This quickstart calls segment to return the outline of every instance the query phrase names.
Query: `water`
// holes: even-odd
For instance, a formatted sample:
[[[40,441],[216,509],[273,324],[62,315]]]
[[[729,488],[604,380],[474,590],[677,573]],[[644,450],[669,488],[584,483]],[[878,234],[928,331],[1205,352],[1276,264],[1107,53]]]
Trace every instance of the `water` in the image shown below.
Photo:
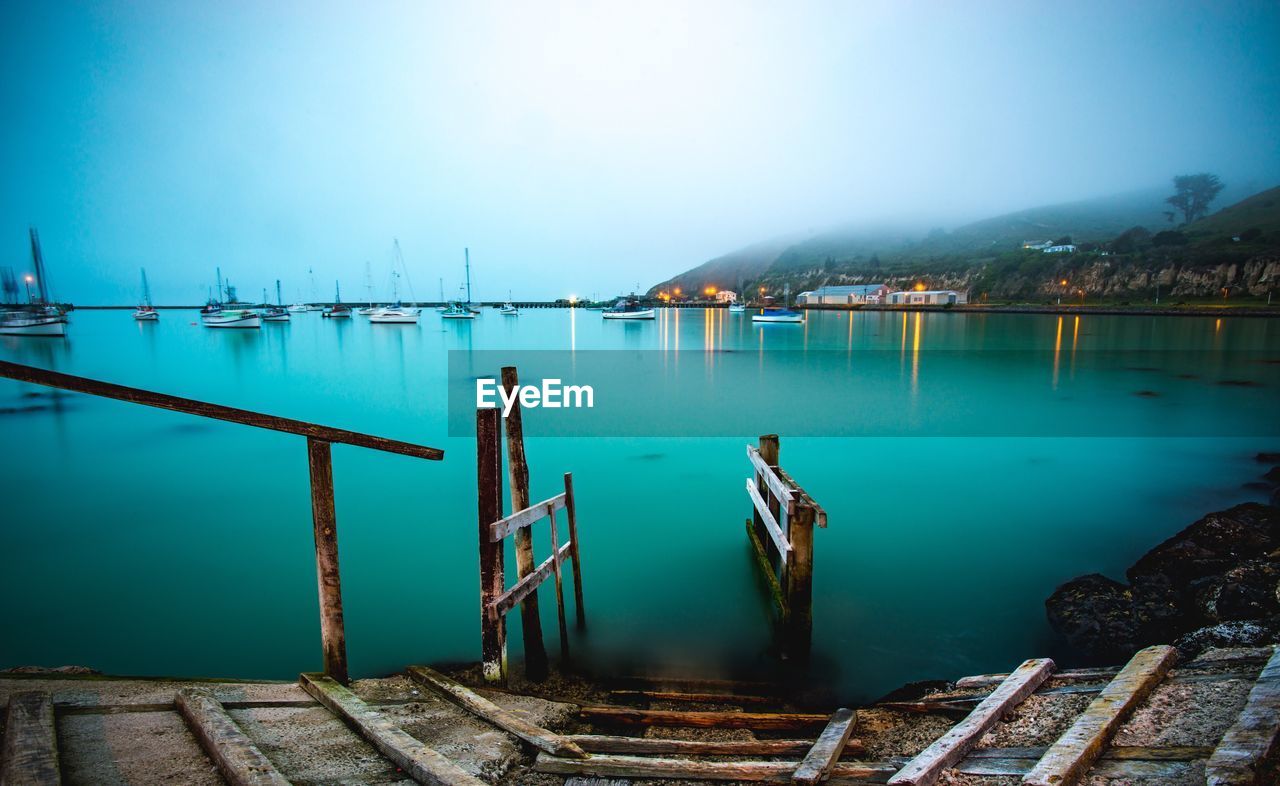
[[[471,323],[444,323],[429,309],[418,327],[323,321],[316,312],[244,333],[200,328],[194,312],[164,311],[158,324],[136,324],[125,311],[76,313],[67,340],[0,339],[2,359],[441,447],[447,459],[433,463],[340,445],[333,452],[349,654],[355,675],[381,675],[415,662],[476,660],[479,651],[474,441],[447,436],[446,371],[448,350],[726,349],[901,353],[901,411],[929,412],[991,382],[982,351],[1011,350],[1035,385],[1017,393],[1019,409],[1056,424],[1049,437],[822,438],[783,435],[782,463],[830,513],[830,528],[816,532],[814,670],[850,701],[871,698],[906,681],[1009,669],[1026,657],[1054,651],[1042,602],[1061,581],[1096,570],[1119,578],[1134,558],[1206,512],[1261,496],[1241,486],[1261,472],[1252,454],[1280,447],[1271,437],[1071,437],[1093,432],[1064,393],[1088,351],[1121,348],[1172,350],[1160,366],[1102,371],[1093,407],[1113,420],[1205,424],[1203,434],[1230,433],[1243,412],[1273,435],[1279,366],[1251,360],[1228,373],[1253,385],[1221,385],[1224,369],[1205,360],[1239,349],[1280,355],[1280,325],[1272,320],[1013,315],[811,313],[808,325],[759,327],[722,311],[666,311],[652,324],[604,323],[596,312],[535,309],[511,320],[490,312]],[[319,666],[318,620],[304,439],[6,381],[0,384],[4,513],[0,527],[0,666],[82,664],[113,673],[289,678]],[[573,640],[575,657],[602,671],[748,676],[771,669],[769,609],[745,542],[744,443],[768,428],[769,413],[753,413],[738,435],[701,438],[540,438],[527,445],[535,500],[556,494],[564,471],[575,473],[589,632]],[[848,418],[882,417],[886,405],[847,385]],[[843,385],[830,367],[793,369],[788,385]],[[932,350],[960,350],[975,362],[932,374]],[[541,590],[548,650],[557,651],[553,587]],[[968,415],[998,425],[1003,413],[994,405]],[[519,624],[512,616],[512,658],[519,657]],[[540,558],[548,549],[545,526],[535,531]],[[726,397],[740,384],[724,377]]]

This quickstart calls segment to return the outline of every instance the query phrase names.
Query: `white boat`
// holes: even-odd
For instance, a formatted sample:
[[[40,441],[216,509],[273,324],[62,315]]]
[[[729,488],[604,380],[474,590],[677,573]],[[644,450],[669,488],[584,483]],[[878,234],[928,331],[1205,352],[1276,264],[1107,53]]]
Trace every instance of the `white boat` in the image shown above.
[[[307,304],[305,307],[305,311],[312,312],[323,312],[324,307],[319,304]]]
[[[67,321],[65,314],[57,307],[49,307],[21,308],[0,312],[0,335],[8,335],[42,337],[65,337]]]
[[[655,319],[655,312],[653,308],[644,309],[636,299],[632,298],[621,298],[611,307],[601,312],[604,319],[649,320]]]
[[[729,313],[734,314],[740,314],[745,312],[745,305],[738,303],[734,303],[729,305],[728,309]]]
[[[145,269],[141,269],[141,279],[143,294],[142,302],[132,315],[134,319],[140,321],[158,321],[159,314],[152,305]]]
[[[460,303],[455,303],[450,304],[441,314],[442,319],[461,319],[472,320],[476,318],[476,313],[471,309]]]
[[[369,316],[370,323],[377,324],[418,324],[421,309],[414,307],[407,307],[398,304],[376,309]]]
[[[291,313],[302,313],[308,311],[306,304],[296,303],[287,307],[287,311]]]
[[[251,309],[243,309],[237,308],[227,309],[214,302],[201,311],[201,319],[203,326],[211,328],[229,328],[256,329],[261,327],[262,316],[257,312]]]
[[[283,305],[280,289],[280,281],[276,280],[277,298],[277,304],[273,305],[267,305],[264,310],[262,316],[263,321],[268,322],[282,323],[291,321],[290,310]]]
[[[508,302],[502,305],[499,310],[500,313],[505,316],[518,316],[519,313],[517,308],[512,303]]]
[[[782,308],[780,309],[764,309],[759,313],[752,315],[752,322],[771,323],[801,323],[805,320],[803,313]]]
[[[356,309],[355,314],[362,316],[370,316],[379,310],[379,307],[372,305]]]

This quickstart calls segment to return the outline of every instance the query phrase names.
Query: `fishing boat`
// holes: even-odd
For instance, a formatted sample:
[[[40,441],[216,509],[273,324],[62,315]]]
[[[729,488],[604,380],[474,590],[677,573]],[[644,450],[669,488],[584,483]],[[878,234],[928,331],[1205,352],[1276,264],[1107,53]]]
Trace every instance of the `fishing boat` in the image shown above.
[[[651,308],[645,308],[633,297],[618,299],[613,306],[602,311],[603,319],[650,320],[655,319],[655,311]]]
[[[762,323],[773,323],[794,324],[804,322],[804,316],[802,312],[795,311],[789,308],[789,284],[784,290],[783,308],[765,308],[759,313],[752,315],[752,321]]]
[[[303,313],[309,310],[306,305],[302,303],[296,303],[287,307],[287,311],[290,313]]]
[[[261,325],[261,314],[250,308],[243,308],[238,302],[235,291],[229,280],[224,284],[219,267],[217,273],[217,286],[218,296],[211,298],[200,313],[202,326],[211,328],[244,329],[259,329]],[[219,299],[225,294],[227,301],[226,305]]]
[[[140,321],[158,321],[159,314],[153,306],[151,299],[145,268],[141,269],[141,280],[143,295],[142,302],[138,307],[133,314],[134,319]]]
[[[335,281],[335,303],[322,311],[322,316],[326,318],[339,318],[348,319],[352,317],[352,312],[351,308],[341,302],[339,286]]]
[[[518,310],[514,304],[513,305],[510,290],[508,294],[508,299],[499,309],[499,313],[505,316],[518,316]]]
[[[745,305],[740,303],[734,303],[729,305],[728,309],[729,313],[734,314],[741,314],[745,312]]]
[[[473,320],[476,316],[476,312],[463,303],[455,301],[450,303],[441,314],[442,319],[449,319],[453,320],[458,319]]]
[[[283,305],[280,289],[280,281],[276,280],[277,300],[277,305],[267,305],[262,315],[263,322],[287,323],[291,321],[290,310]]]
[[[40,337],[65,337],[68,321],[64,309],[51,302],[46,271],[40,246],[37,230],[32,226],[29,231],[34,274],[25,276],[24,280],[27,287],[27,304],[0,307],[0,335]],[[29,288],[32,283],[37,283],[37,292],[33,295]]]

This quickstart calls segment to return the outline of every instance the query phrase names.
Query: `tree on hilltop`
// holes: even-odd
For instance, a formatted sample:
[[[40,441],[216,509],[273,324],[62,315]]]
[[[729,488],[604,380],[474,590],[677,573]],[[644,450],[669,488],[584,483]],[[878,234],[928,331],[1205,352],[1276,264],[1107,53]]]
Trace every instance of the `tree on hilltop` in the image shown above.
[[[1183,224],[1188,224],[1207,215],[1209,206],[1224,186],[1217,176],[1209,173],[1177,176],[1173,178],[1175,194],[1164,201],[1183,214]],[[1175,215],[1172,210],[1165,213],[1171,223]]]

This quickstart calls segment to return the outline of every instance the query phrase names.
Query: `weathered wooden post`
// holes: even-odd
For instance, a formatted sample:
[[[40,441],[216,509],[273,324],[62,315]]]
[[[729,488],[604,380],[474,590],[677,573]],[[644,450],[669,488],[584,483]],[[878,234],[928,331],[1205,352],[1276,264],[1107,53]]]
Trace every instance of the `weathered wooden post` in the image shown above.
[[[770,467],[779,466],[780,442],[778,434],[766,434],[759,437],[758,446],[761,459]],[[759,513],[754,511],[753,518],[756,536],[764,546],[767,554],[777,570],[785,561],[766,532],[764,523]],[[761,474],[756,472],[757,488],[777,522],[785,527],[785,522],[779,517],[780,509],[777,499]]]
[[[319,597],[324,674],[345,685],[349,680],[340,579],[330,442],[308,436],[308,452]]]
[[[813,532],[815,509],[802,500],[797,502],[794,515],[788,518],[788,537],[792,550],[786,562],[782,581],[785,600],[783,616],[783,628],[790,652],[795,655],[805,656],[810,650],[812,622]]]
[[[503,517],[501,426],[500,411],[495,408],[476,410],[479,547],[482,644],[482,672],[486,682],[505,682],[507,675],[506,628],[505,615],[492,613],[489,606],[504,592],[504,552],[501,540],[494,541],[490,526]]]
[[[529,472],[524,449],[520,403],[516,400],[506,418],[506,436],[509,478],[513,511],[522,510],[530,506]],[[525,650],[526,676],[534,681],[544,679],[548,672],[548,663],[541,630],[537,593],[529,594],[521,603],[522,632]],[[533,542],[530,528],[522,527],[514,535],[518,575],[522,579],[535,570]],[[515,367],[502,367],[502,385],[509,395],[518,389],[518,375]]]
[[[586,625],[583,601],[583,594],[580,565],[580,552],[572,474],[565,473],[564,480],[568,529],[571,542],[571,553],[575,595],[576,620],[578,628],[583,629]]]
[[[558,627],[562,658],[567,661],[570,655],[566,618],[562,571],[559,556],[560,551],[556,517],[554,505],[549,505],[548,508],[552,554],[552,563],[557,603]]]

